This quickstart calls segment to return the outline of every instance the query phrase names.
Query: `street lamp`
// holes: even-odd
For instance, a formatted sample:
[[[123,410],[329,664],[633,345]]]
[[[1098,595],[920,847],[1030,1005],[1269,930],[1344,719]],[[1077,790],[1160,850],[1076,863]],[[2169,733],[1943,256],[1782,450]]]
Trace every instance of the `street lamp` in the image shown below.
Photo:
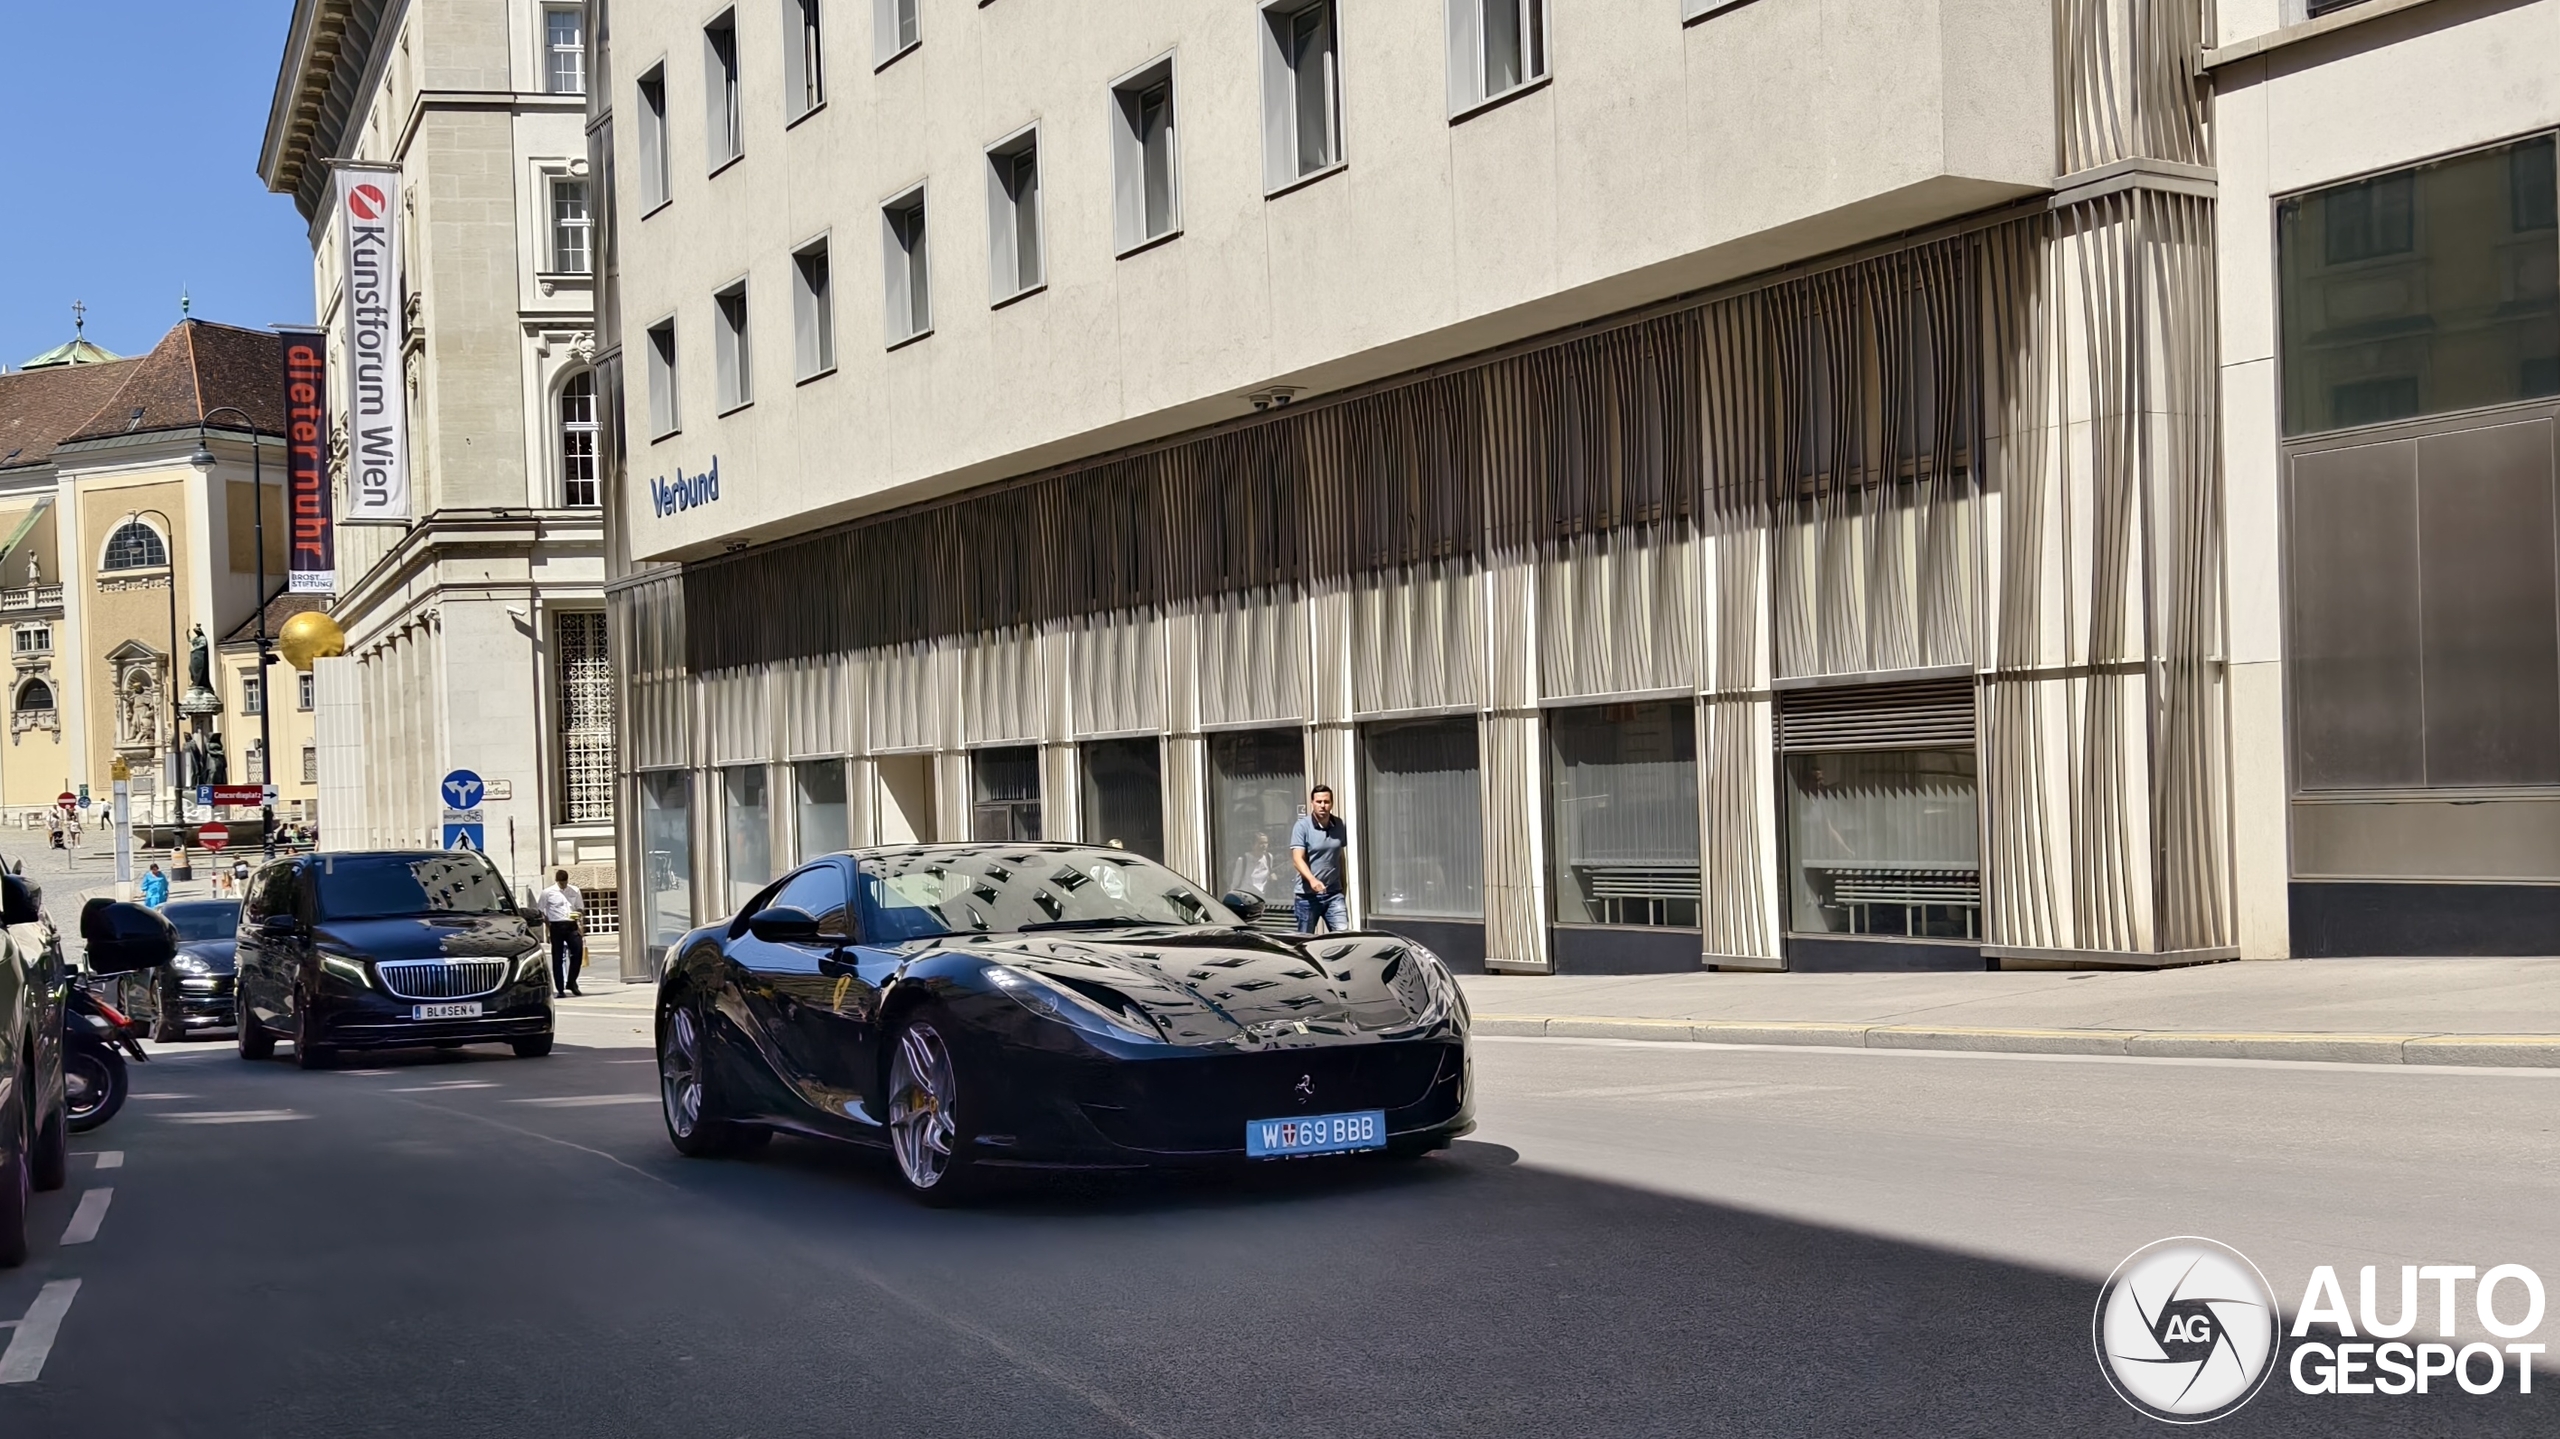
[[[267,796],[274,783],[271,719],[274,698],[269,671],[278,658],[271,648],[265,620],[268,603],[263,536],[263,443],[254,418],[237,406],[220,406],[201,414],[197,446],[190,462],[210,476],[215,461],[205,437],[205,424],[218,414],[236,414],[250,434],[253,466],[253,522],[256,574],[255,644],[257,650],[260,706],[259,751],[261,759],[261,838],[263,858],[274,858],[274,806]]]
[[[169,542],[166,546],[169,638],[168,663],[165,675],[172,722],[168,761],[173,849],[183,821],[183,807],[178,798],[180,737],[183,726],[179,711],[176,672],[178,661],[178,635],[176,601],[175,524],[164,512],[154,507],[129,511],[124,523],[136,522],[145,515],[158,516]],[[200,437],[198,453],[210,459]]]

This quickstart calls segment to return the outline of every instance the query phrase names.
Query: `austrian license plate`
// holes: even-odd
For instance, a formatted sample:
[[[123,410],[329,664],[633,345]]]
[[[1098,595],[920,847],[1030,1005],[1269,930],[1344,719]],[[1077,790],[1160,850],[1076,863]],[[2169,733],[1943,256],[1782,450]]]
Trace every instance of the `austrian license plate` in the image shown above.
[[[434,1003],[413,1005],[413,1020],[467,1019],[481,1017],[485,1011],[482,1002]]]
[[[1247,1156],[1257,1158],[1378,1149],[1386,1146],[1387,1135],[1383,1110],[1251,1121],[1246,1128]]]

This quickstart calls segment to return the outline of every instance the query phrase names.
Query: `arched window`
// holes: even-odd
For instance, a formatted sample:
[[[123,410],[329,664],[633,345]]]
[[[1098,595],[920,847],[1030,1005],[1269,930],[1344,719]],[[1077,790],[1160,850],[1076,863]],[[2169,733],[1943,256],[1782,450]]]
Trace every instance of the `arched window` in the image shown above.
[[[14,708],[20,712],[34,712],[51,711],[56,708],[55,694],[49,682],[39,677],[30,677],[21,683],[17,691]]]
[[[112,571],[166,567],[170,563],[167,547],[159,533],[139,518],[126,522],[113,533],[106,546],[101,568],[105,571]]]
[[[573,375],[563,386],[560,397],[560,459],[563,482],[563,503],[570,507],[593,507],[598,505],[598,431],[594,377],[590,370]]]

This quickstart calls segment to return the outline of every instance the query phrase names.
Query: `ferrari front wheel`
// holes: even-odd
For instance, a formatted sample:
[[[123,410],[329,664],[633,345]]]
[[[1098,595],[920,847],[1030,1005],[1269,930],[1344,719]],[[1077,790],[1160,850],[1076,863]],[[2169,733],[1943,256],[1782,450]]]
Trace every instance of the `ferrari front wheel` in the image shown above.
[[[710,1066],[710,1043],[702,1013],[693,1003],[680,1001],[670,1008],[660,1028],[659,1048],[663,1115],[671,1143],[684,1156],[702,1158],[724,1157],[752,1147],[769,1138],[769,1131],[728,1121],[720,1109]]]
[[[964,1197],[973,1186],[974,1167],[965,1151],[967,1134],[958,1058],[945,1032],[949,1023],[931,1007],[912,1014],[895,1034],[889,1071],[887,1120],[891,1144],[901,1178],[913,1195],[928,1203],[949,1203]]]

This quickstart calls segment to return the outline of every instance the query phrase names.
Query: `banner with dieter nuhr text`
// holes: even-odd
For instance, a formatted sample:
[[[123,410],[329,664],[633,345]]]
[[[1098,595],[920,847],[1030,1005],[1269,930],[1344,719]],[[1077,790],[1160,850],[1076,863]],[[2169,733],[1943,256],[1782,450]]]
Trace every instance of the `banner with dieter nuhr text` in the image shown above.
[[[347,499],[344,518],[348,523],[404,522],[411,514],[409,459],[403,378],[404,312],[399,238],[400,172],[396,169],[341,165],[335,172],[335,200],[342,282],[341,317],[347,429]]]
[[[328,456],[329,440],[325,331],[284,327],[280,332],[285,386],[290,593],[332,595],[335,591],[334,533]]]

